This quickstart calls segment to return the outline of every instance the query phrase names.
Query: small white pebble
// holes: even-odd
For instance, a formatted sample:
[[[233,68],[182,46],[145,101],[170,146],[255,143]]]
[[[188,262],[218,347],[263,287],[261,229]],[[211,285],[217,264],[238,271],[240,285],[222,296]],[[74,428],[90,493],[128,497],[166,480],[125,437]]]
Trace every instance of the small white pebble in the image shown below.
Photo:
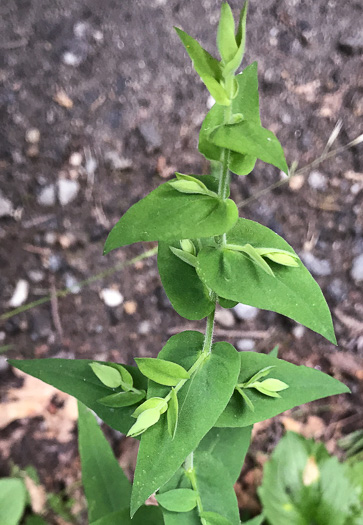
[[[81,153],[79,152],[76,152],[72,153],[69,159],[69,164],[74,167],[79,167],[82,163],[83,158]]]
[[[39,142],[40,138],[40,132],[39,130],[35,128],[30,128],[32,129],[27,130],[26,135],[26,141],[31,144],[36,144]]]
[[[239,303],[233,309],[234,312],[237,318],[241,320],[252,320],[256,318],[258,314],[259,310],[257,308]]]
[[[241,351],[251,351],[254,349],[255,345],[255,344],[254,340],[250,339],[240,339],[242,340],[238,340],[236,344],[238,350]]]
[[[15,289],[11,298],[8,304],[11,308],[16,308],[22,305],[26,300],[28,296],[29,292],[29,284],[26,280],[22,279],[20,279],[17,283]]]
[[[308,182],[311,188],[319,191],[323,191],[327,189],[327,183],[326,176],[320,172],[316,170],[315,170],[310,173],[310,174],[308,178]]]
[[[100,297],[108,307],[114,308],[122,304],[124,299],[124,298],[121,293],[117,290],[109,288],[105,288],[107,289],[103,289],[100,293]]]
[[[299,324],[295,326],[292,331],[294,337],[299,340],[302,339],[305,333],[305,327]]]
[[[351,271],[351,275],[353,279],[357,282],[363,281],[363,253],[359,255],[354,259]]]
[[[62,59],[64,64],[68,65],[69,66],[76,67],[80,65],[82,60],[80,56],[78,56],[72,52],[68,51],[64,53]]]

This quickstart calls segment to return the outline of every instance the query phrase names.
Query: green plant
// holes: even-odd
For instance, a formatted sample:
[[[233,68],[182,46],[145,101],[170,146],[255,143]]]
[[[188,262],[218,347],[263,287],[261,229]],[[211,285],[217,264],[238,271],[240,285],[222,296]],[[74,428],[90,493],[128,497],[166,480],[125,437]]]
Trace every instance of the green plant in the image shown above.
[[[195,331],[185,331],[170,338],[156,359],[136,359],[137,367],[111,363],[98,363],[88,360],[70,360],[54,359],[11,361],[14,366],[74,396],[115,429],[141,440],[131,497],[130,511],[137,522],[146,510],[143,506],[146,499],[155,492],[166,525],[183,524],[223,525],[239,523],[239,513],[233,485],[239,474],[249,442],[252,425],[303,403],[349,390],[340,382],[314,369],[296,366],[277,358],[276,351],[269,355],[247,352],[239,353],[231,344],[224,342],[213,343],[213,327],[216,304],[228,309],[239,302],[285,315],[322,335],[331,342],[336,343],[330,312],[319,287],[292,248],[277,234],[256,222],[238,217],[237,205],[229,196],[230,172],[243,177],[251,172],[258,158],[288,173],[288,168],[281,145],[274,134],[262,127],[260,119],[256,62],[248,66],[239,74],[235,74],[242,61],[245,47],[247,2],[242,9],[236,33],[232,12],[228,4],[222,4],[217,40],[221,61],[216,60],[191,37],[181,30],[176,30],[199,75],[216,102],[205,118],[199,137],[199,151],[214,164],[213,175],[188,175],[177,173],[176,178],[161,185],[127,211],[112,230],[106,241],[104,253],[136,242],[158,241],[158,271],[168,296],[177,313],[190,320],[207,319],[205,334]],[[130,495],[130,488],[109,456],[101,462],[93,485],[84,474],[84,483],[89,505],[89,521],[94,525],[109,524],[111,511],[126,519],[125,504],[115,494]],[[100,439],[95,425],[90,422],[86,437],[82,436],[82,413],[81,409],[81,453],[84,473],[94,461],[92,439]],[[102,492],[96,482],[109,475],[108,471],[118,472],[119,481],[112,482],[112,494]]]
[[[264,475],[262,484],[258,492],[263,506],[263,515],[269,525],[361,525],[363,521],[363,462],[349,463],[339,463],[336,457],[330,456],[323,444],[308,440],[297,434],[288,432],[281,440],[269,460],[264,467]]]

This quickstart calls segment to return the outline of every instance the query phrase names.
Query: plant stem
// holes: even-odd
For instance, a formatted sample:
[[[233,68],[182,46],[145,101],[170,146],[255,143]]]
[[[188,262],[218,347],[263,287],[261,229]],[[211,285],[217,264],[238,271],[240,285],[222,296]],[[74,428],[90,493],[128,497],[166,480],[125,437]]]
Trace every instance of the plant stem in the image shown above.
[[[204,509],[203,510],[203,505],[198,491],[196,475],[194,467],[194,454],[192,451],[187,457],[184,463],[183,467],[185,471],[185,474],[191,483],[193,489],[197,494],[197,506],[199,517],[203,513]],[[200,518],[202,525],[207,525],[205,519]]]
[[[215,307],[212,312],[208,315],[206,329],[204,339],[203,347],[202,351],[202,355],[209,355],[211,352],[213,336],[214,325],[215,313]]]

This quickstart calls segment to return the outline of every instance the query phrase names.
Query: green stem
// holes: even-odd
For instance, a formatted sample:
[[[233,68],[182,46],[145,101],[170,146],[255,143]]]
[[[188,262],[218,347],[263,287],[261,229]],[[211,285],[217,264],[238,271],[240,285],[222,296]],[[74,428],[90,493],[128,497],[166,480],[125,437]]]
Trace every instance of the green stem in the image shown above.
[[[193,489],[197,494],[197,506],[199,517],[204,511],[201,498],[198,489],[196,475],[194,467],[194,454],[192,451],[187,457],[184,463],[183,467],[185,471],[185,474],[189,480],[191,484]],[[207,525],[205,519],[200,517],[200,518],[202,525]]]
[[[202,355],[209,355],[211,352],[213,337],[214,324],[215,314],[215,307],[212,312],[208,315],[206,329],[204,339],[203,347],[202,351]]]

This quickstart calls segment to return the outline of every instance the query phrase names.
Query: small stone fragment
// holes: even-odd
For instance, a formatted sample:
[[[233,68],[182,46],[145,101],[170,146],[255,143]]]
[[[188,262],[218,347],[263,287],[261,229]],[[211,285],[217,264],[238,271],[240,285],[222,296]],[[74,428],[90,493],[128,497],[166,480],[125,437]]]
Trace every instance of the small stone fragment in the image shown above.
[[[241,339],[237,341],[236,346],[239,351],[250,351],[254,350],[255,346],[255,343],[253,339],[247,339],[249,338],[245,339]]]
[[[83,60],[82,56],[78,55],[71,51],[67,51],[62,55],[62,60],[64,64],[72,67],[77,67],[81,64]]]
[[[259,310],[255,307],[250,306],[239,303],[233,309],[233,311],[238,319],[247,321],[252,320],[256,318]]]
[[[105,288],[107,289],[103,289],[100,293],[101,298],[108,307],[113,308],[114,308],[122,304],[124,299],[122,295],[118,290],[110,288]]]
[[[3,217],[8,216],[12,216],[14,212],[14,208],[13,205],[9,199],[7,198],[0,192],[0,218]]]
[[[330,261],[326,259],[319,259],[310,252],[305,251],[301,254],[301,258],[305,264],[312,273],[317,276],[327,276],[331,274],[332,270]]]
[[[319,171],[315,170],[310,173],[310,174],[308,178],[308,182],[311,188],[315,190],[321,191],[325,191],[327,188],[327,183],[326,176]]]
[[[30,280],[34,283],[40,283],[45,277],[45,275],[43,271],[35,269],[36,270],[31,270],[28,272],[28,276]]]
[[[27,281],[23,279],[20,279],[17,283],[15,289],[11,298],[8,304],[11,308],[16,308],[22,305],[26,300],[28,296],[29,292],[29,285]]]
[[[124,311],[129,315],[133,315],[137,310],[137,303],[134,301],[126,301],[124,304]]]
[[[33,144],[37,144],[40,140],[40,131],[36,128],[32,128],[28,130],[27,130],[25,138],[28,143]]]
[[[299,340],[302,339],[306,331],[304,326],[299,324],[298,324],[293,328],[292,332],[294,337]]]
[[[141,335],[146,335],[150,333],[151,329],[151,324],[149,321],[145,320],[140,323],[138,327],[138,333]]]
[[[69,159],[69,164],[74,167],[78,167],[81,166],[83,159],[82,154],[79,152],[76,152],[72,153]]]
[[[6,372],[10,367],[10,366],[6,357],[1,355],[0,356],[0,374]]]
[[[57,272],[62,268],[63,264],[63,259],[57,254],[52,254],[49,256],[48,263],[48,268],[52,273],[56,273]]]
[[[233,315],[231,311],[227,309],[221,309],[216,311],[215,318],[216,322],[222,326],[226,328],[230,328],[234,326],[235,320]]]
[[[359,255],[353,260],[353,262],[351,271],[351,275],[353,279],[357,282],[363,281],[363,253]]]
[[[39,205],[46,206],[52,206],[55,204],[56,196],[55,186],[53,184],[45,186],[41,189],[37,197],[37,202]]]
[[[305,179],[303,175],[295,175],[291,177],[288,183],[291,190],[295,191],[299,191],[302,187],[305,181]]]
[[[105,154],[105,160],[111,169],[117,171],[121,171],[126,170],[132,167],[132,161],[129,159],[123,157],[116,151],[110,151]]]
[[[65,179],[60,179],[58,182],[58,195],[59,201],[62,206],[65,206],[74,201],[78,194],[80,187],[78,181]]]

